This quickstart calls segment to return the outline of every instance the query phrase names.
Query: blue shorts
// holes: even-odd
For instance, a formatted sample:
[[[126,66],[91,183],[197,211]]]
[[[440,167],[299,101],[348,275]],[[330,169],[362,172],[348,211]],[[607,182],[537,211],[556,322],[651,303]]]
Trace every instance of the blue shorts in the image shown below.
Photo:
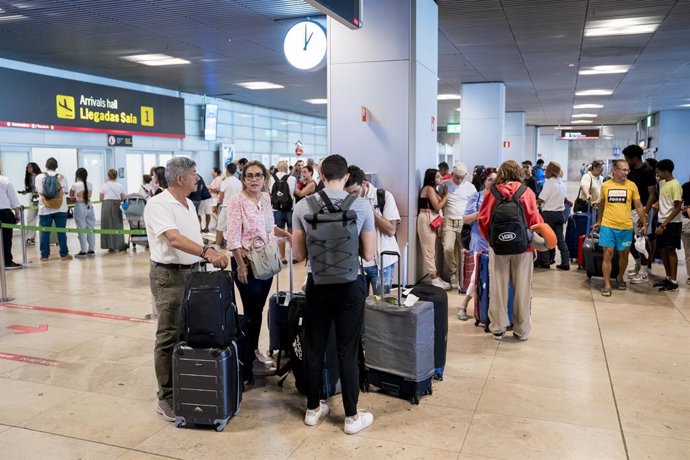
[[[602,247],[612,247],[619,251],[629,250],[633,240],[633,229],[625,230],[615,229],[601,225],[599,237],[599,245]]]
[[[275,224],[278,228],[283,229],[287,226],[288,230],[292,230],[292,211],[279,211],[273,210]]]

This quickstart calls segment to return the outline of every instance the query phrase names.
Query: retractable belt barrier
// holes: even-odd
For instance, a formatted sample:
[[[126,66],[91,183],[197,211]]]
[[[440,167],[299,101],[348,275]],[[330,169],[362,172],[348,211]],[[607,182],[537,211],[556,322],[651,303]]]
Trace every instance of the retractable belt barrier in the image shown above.
[[[18,224],[0,223],[0,228],[18,229],[23,232],[28,231],[37,231],[51,233],[66,233],[89,234],[114,235],[146,235],[146,229],[140,229],[127,230],[123,229],[96,229],[70,228],[54,227],[34,226]],[[5,302],[13,300],[7,296],[7,289],[5,275],[5,271],[4,254],[2,242],[2,232],[0,232],[0,301]],[[26,263],[26,247],[23,240],[22,242],[24,257],[24,263]],[[24,219],[23,212],[20,218]]]
[[[21,206],[22,209],[27,210],[38,210],[40,206],[36,205],[31,205],[29,206]],[[89,204],[102,204],[102,201],[89,201],[88,205]],[[67,203],[66,207],[71,208],[69,207],[73,207],[78,203]]]

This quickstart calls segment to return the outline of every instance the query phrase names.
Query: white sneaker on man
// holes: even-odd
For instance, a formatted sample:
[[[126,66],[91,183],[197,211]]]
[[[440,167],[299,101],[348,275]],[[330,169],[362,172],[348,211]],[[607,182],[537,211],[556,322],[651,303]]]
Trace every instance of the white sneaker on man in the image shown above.
[[[444,281],[439,277],[432,279],[431,284],[434,286],[441,288],[445,290],[450,290],[452,286],[448,283]]]
[[[638,273],[634,275],[629,278],[629,282],[632,284],[643,284],[648,282],[649,280],[648,274],[647,270],[643,269],[641,269]]]
[[[255,349],[255,355],[257,360],[262,363],[270,366],[274,366],[275,364],[273,359],[267,356],[257,349],[256,351]]]
[[[358,411],[358,416],[356,420],[351,417],[345,417],[344,432],[347,434],[355,434],[373,424],[374,418],[373,414],[369,412],[362,411]]]
[[[320,406],[318,409],[314,410],[307,409],[305,415],[304,419],[304,423],[309,426],[314,426],[318,424],[320,418],[327,416],[330,411],[328,406],[324,401],[320,401]]]

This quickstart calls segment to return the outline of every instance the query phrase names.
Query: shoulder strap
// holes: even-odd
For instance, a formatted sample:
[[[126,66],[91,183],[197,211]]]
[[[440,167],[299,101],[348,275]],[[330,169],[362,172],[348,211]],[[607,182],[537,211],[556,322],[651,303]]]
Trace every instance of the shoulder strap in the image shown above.
[[[321,198],[327,208],[328,208],[329,212],[337,212],[338,208],[335,207],[330,199],[324,190],[322,189],[317,192],[317,193]]]
[[[495,198],[500,201],[506,200],[505,199],[502,194],[498,191],[497,186],[494,184],[491,185],[490,191]]]
[[[349,210],[351,205],[356,199],[356,197],[352,195],[348,194],[342,201],[340,204],[340,208],[342,212],[345,212]]]
[[[378,188],[377,191],[377,206],[382,214],[385,206],[385,195],[386,191],[382,188]]]
[[[311,212],[315,215],[320,213],[322,207],[319,202],[319,197],[318,193],[313,195],[307,196],[305,199],[310,208]]]
[[[516,191],[511,198],[511,200],[518,201],[519,201],[520,197],[523,195],[527,188],[525,184],[521,184],[521,185]]]

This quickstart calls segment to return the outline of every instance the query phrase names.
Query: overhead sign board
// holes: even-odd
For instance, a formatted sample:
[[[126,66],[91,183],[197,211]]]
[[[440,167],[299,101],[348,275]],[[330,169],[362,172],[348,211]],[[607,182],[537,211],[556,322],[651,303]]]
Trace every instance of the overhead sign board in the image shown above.
[[[133,137],[130,135],[107,135],[107,142],[108,146],[115,147],[133,147]]]
[[[447,124],[446,127],[446,132],[448,133],[459,134],[461,131],[460,124]]]
[[[77,81],[10,69],[0,68],[0,127],[9,127],[51,130],[59,130],[129,135],[133,134],[181,138],[185,137],[184,100],[179,98]]]
[[[560,139],[565,140],[595,140],[600,138],[600,129],[589,129],[577,130],[571,129],[567,130],[565,129],[561,130],[561,134]]]
[[[310,4],[321,11],[325,14],[346,26],[352,29],[358,29],[362,27],[362,0],[305,0]]]

